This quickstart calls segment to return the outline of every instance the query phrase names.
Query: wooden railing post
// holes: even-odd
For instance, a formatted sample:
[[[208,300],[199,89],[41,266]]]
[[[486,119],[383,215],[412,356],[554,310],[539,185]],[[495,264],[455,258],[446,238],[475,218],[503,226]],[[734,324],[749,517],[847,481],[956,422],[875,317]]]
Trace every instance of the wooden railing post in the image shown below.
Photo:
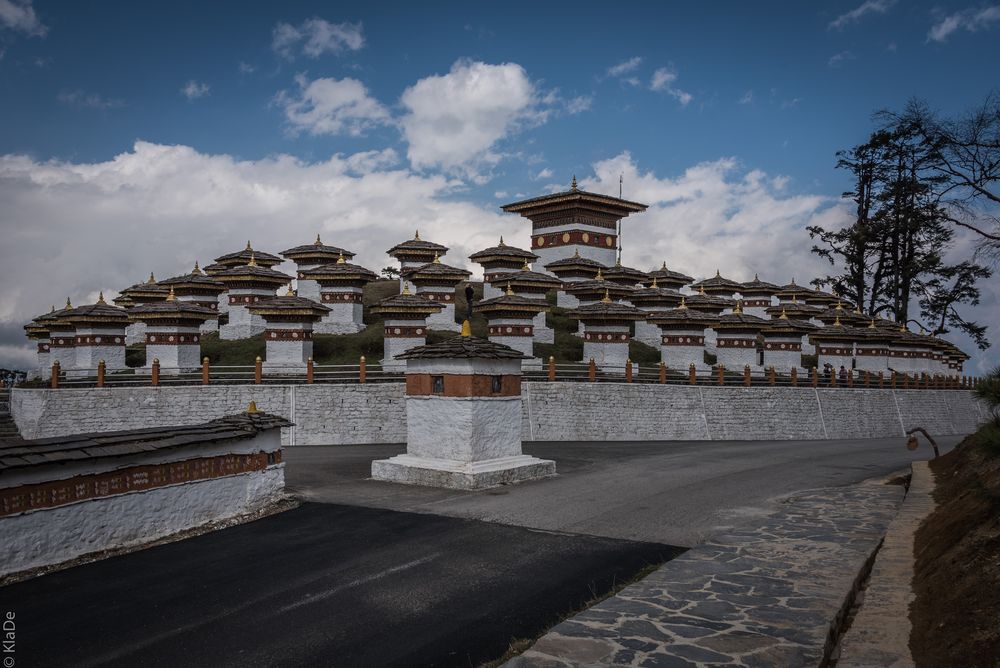
[[[768,368],[767,374],[768,384],[772,386],[776,385],[776,374],[775,370],[773,366]]]
[[[254,378],[254,384],[261,384],[262,380],[262,358],[259,356],[257,356],[255,361]]]
[[[307,358],[306,369],[306,380],[307,384],[314,384],[314,361],[311,356]]]
[[[866,370],[864,372],[864,384],[866,388],[870,387],[871,385],[871,375],[870,371]]]
[[[159,385],[160,365],[158,358],[154,358],[151,365],[151,385],[155,387]]]
[[[50,384],[51,389],[59,389],[60,362],[57,360],[52,363],[51,373]]]
[[[594,358],[590,358],[588,365],[588,381],[592,382],[596,382],[596,364]]]
[[[361,356],[359,362],[359,384],[365,384],[366,380],[366,360],[365,356]]]
[[[745,365],[743,376],[743,383],[745,387],[750,387],[751,383],[751,371],[749,365]]]
[[[792,387],[798,387],[798,376],[796,367],[792,367],[790,371],[790,383]]]
[[[667,368],[664,362],[661,361],[659,367],[659,376],[658,380],[660,384],[665,384],[666,382]]]
[[[697,385],[697,380],[696,367],[694,363],[689,364],[689,374],[688,372],[689,380],[689,385]]]
[[[97,371],[97,375],[96,386],[100,388],[105,386],[106,365],[105,360],[101,359],[98,364]]]
[[[633,383],[633,377],[632,362],[630,358],[627,358],[626,362],[625,371],[625,378],[627,383]]]
[[[555,381],[556,377],[556,367],[555,360],[554,356],[550,356],[548,360],[548,381]]]
[[[881,371],[879,371],[877,377],[878,386],[880,389],[885,387],[884,386],[884,373]]]
[[[811,384],[813,388],[818,387],[818,371],[817,367],[813,367],[811,371]]]
[[[836,368],[831,367],[831,372],[829,377],[830,379],[830,387],[836,387],[838,382],[837,375],[838,372]]]
[[[847,369],[847,387],[853,388],[854,384],[854,369]]]
[[[717,366],[717,385],[725,385],[725,376],[724,378],[725,368],[721,364]]]
[[[210,360],[207,356],[202,359],[202,384],[207,386],[210,382]]]
[[[905,389],[909,389],[909,374],[905,372],[902,375],[902,389],[907,390]]]

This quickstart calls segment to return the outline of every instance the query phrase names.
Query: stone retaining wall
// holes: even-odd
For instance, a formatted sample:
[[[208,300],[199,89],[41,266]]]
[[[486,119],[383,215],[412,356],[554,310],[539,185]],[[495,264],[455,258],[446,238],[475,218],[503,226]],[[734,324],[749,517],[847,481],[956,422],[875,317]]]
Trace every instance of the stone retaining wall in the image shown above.
[[[610,383],[524,382],[523,387],[522,437],[526,440],[556,441],[635,440],[778,440],[902,436],[904,429],[920,425],[934,435],[971,433],[988,415],[967,390],[835,389],[695,386]],[[239,412],[253,399],[261,410],[291,419],[297,426],[283,430],[283,445],[355,444],[404,442],[407,434],[402,382],[359,385],[333,384],[282,386],[214,386],[78,389],[16,389],[12,394],[11,411],[24,439],[91,432],[198,423]]]

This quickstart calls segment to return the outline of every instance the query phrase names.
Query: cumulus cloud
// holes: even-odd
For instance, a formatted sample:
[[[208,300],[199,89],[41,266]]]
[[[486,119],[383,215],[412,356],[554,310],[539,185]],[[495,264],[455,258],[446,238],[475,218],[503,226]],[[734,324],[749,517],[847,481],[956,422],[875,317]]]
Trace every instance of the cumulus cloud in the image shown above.
[[[31,0],[0,0],[0,26],[17,32],[21,32],[31,36],[44,36],[49,28],[42,24],[34,10]]]
[[[94,109],[103,110],[120,107],[124,106],[124,101],[120,99],[116,99],[106,98],[96,93],[90,93],[80,90],[74,90],[72,91],[61,91],[57,97],[58,103],[71,107],[81,109]]]
[[[744,105],[752,104],[754,97],[753,90],[747,90],[739,100],[738,99],[739,104]]]
[[[408,158],[416,168],[440,167],[473,175],[482,167],[496,164],[502,157],[496,148],[501,139],[525,127],[545,122],[558,109],[559,99],[556,93],[540,94],[522,67],[516,63],[492,64],[462,60],[454,64],[448,74],[425,77],[404,91],[401,102],[406,112],[399,122],[408,145]]]
[[[896,0],[868,0],[857,7],[839,16],[828,24],[828,29],[832,29],[841,30],[847,26],[860,20],[866,16],[872,14],[885,14],[896,2]]]
[[[846,50],[835,54],[828,59],[828,67],[837,67],[847,61],[853,60],[857,57],[850,51]]]
[[[673,84],[677,80],[678,76],[673,67],[662,67],[654,71],[649,86],[650,90],[669,94],[679,101],[682,106],[686,106],[693,99],[692,95],[682,90],[676,88]]]
[[[494,244],[501,233],[510,244],[529,245],[529,229],[519,217],[502,215],[496,208],[455,200],[454,193],[461,185],[441,175],[419,175],[401,167],[394,151],[370,151],[308,164],[286,154],[259,160],[239,160],[227,155],[203,154],[189,147],[139,142],[129,151],[102,163],[39,161],[25,155],[0,155],[0,236],[0,284],[7,286],[0,293],[0,367],[29,365],[33,357],[19,326],[70,296],[76,304],[95,297],[100,289],[110,298],[116,290],[135,283],[153,271],[159,278],[187,272],[197,258],[203,265],[219,255],[241,249],[249,237],[258,249],[273,252],[313,240],[319,231],[327,242],[358,251],[358,262],[375,270],[392,263],[384,251],[420,229],[421,237],[451,246],[446,262],[469,267],[468,254]],[[38,275],[39,267],[45,267],[45,280],[25,280],[26,276]]]
[[[364,45],[364,40],[361,23],[332,23],[318,17],[314,17],[303,22],[297,26],[279,21],[272,33],[272,49],[282,57],[292,60],[298,53],[310,58],[316,58],[325,53],[339,54],[343,52],[360,50]]]
[[[544,168],[534,176],[534,180],[541,180],[550,179],[554,175],[553,171],[549,168]]]
[[[637,56],[621,62],[607,69],[608,76],[617,77],[622,77],[638,68],[643,61],[643,57]]]
[[[321,78],[310,81],[306,76],[299,74],[295,79],[299,89],[297,93],[279,92],[275,99],[276,104],[283,109],[290,130],[294,133],[305,131],[313,135],[325,134],[359,136],[374,126],[391,121],[389,112],[382,104],[368,94],[366,87],[360,81],[350,78],[340,80],[333,78]]]
[[[1000,4],[978,8],[970,8],[945,16],[932,26],[927,36],[927,41],[946,42],[952,34],[960,30],[965,30],[969,32],[976,32],[989,29],[1000,20]]]
[[[208,96],[210,93],[210,87],[207,83],[190,80],[180,89],[181,94],[190,101]]]

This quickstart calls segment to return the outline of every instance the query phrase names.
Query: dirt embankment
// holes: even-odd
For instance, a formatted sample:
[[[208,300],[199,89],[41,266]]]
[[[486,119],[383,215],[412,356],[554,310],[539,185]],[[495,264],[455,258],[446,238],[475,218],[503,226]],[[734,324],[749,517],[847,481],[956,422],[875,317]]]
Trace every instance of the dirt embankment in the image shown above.
[[[916,597],[910,612],[913,629],[909,644],[918,668],[1000,667],[1000,425],[991,424],[968,438],[953,451],[930,463],[935,474],[937,507],[917,531],[915,545],[916,560],[914,586]]]

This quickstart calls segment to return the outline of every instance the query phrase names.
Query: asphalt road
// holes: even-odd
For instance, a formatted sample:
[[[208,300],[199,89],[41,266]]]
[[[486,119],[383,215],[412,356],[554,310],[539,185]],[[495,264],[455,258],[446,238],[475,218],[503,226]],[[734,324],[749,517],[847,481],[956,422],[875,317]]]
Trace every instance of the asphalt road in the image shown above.
[[[527,527],[692,547],[720,530],[757,521],[773,509],[777,500],[804,489],[844,485],[907,470],[914,459],[928,459],[932,453],[924,442],[916,452],[907,451],[904,438],[831,441],[582,443],[525,443],[526,453],[556,461],[558,477],[478,493],[458,492],[370,481],[370,461],[403,452],[402,445],[289,447],[284,450],[287,489],[300,498],[321,502],[344,503],[476,519]],[[938,439],[944,453],[962,438],[944,437]]]
[[[513,638],[533,637],[594,597],[635,576],[645,567],[671,558],[682,550],[665,546],[538,531],[459,519],[335,505],[309,504],[251,523],[50,574],[0,589],[0,611],[16,613],[16,666],[315,666],[468,666],[501,656]]]

